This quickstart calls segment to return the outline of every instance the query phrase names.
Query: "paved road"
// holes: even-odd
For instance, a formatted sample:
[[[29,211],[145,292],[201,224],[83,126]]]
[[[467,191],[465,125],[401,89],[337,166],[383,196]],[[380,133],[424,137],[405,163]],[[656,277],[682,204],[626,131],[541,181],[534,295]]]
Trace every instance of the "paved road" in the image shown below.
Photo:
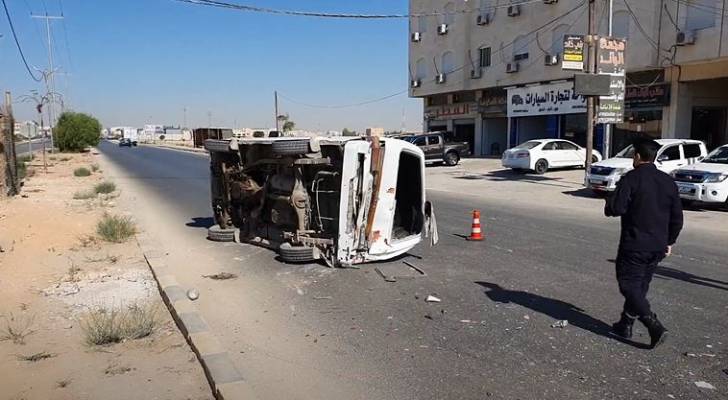
[[[199,308],[261,398],[462,399],[725,399],[728,392],[728,356],[726,350],[728,281],[726,237],[711,235],[689,224],[673,257],[662,264],[653,283],[652,304],[672,333],[668,342],[657,351],[647,351],[634,343],[621,343],[607,334],[608,325],[618,314],[621,303],[612,274],[619,222],[541,209],[528,211],[491,203],[485,198],[441,191],[429,193],[437,208],[441,242],[437,247],[419,246],[408,259],[427,272],[426,277],[386,284],[370,265],[358,270],[330,270],[320,266],[292,266],[279,263],[271,252],[250,246],[205,242],[205,227],[209,222],[207,159],[201,155],[147,147],[129,149],[102,142],[99,148],[109,162],[107,171],[121,186],[128,205],[133,207],[148,233],[157,237],[168,253],[168,264],[175,267],[182,285],[200,288]],[[469,229],[468,211],[475,207],[487,210],[485,243],[468,243],[459,236]],[[240,279],[218,283],[199,277],[203,274],[223,270],[240,274]],[[569,320],[566,329],[550,328],[555,320]],[[708,381],[716,390],[697,388],[697,381]],[[442,298],[442,303],[425,303],[428,294]],[[636,340],[644,343],[649,339],[641,328]],[[382,265],[400,265],[400,260]]]
[[[16,146],[16,155],[21,156],[29,153],[29,149],[28,142],[24,141],[25,142],[16,143],[15,148]],[[43,139],[33,139],[31,145],[31,151],[38,151],[43,149]],[[47,151],[50,146],[50,139],[45,139]]]

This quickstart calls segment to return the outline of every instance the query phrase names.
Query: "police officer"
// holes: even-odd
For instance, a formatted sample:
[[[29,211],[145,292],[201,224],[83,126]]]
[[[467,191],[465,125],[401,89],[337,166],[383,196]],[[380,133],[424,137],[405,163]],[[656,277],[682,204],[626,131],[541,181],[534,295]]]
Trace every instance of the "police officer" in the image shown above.
[[[646,297],[652,277],[659,262],[670,255],[683,225],[683,211],[677,187],[671,177],[657,169],[654,163],[660,145],[653,140],[641,139],[634,144],[633,170],[624,175],[619,182],[616,189],[606,200],[605,215],[609,217],[621,217],[621,231],[619,247],[616,263],[616,275],[620,292],[625,299],[621,319],[612,326],[612,333],[623,338],[630,339],[632,335],[632,327],[635,319],[639,319],[647,328],[651,339],[651,348],[655,348],[665,340],[667,331],[654,314]]]

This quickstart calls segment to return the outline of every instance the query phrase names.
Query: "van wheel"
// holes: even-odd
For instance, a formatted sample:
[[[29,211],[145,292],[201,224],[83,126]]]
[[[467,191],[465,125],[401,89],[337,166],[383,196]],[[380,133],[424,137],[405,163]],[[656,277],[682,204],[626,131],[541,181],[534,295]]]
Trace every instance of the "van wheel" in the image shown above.
[[[309,140],[282,140],[280,141],[274,141],[272,144],[272,150],[274,154],[281,155],[300,155],[309,153]]]
[[[534,169],[535,173],[541,175],[548,171],[548,163],[545,159],[541,159],[536,162]]]
[[[310,262],[315,260],[314,251],[313,247],[293,245],[289,243],[282,243],[279,248],[279,254],[282,260],[286,262],[293,263],[299,263]]]
[[[453,151],[446,153],[444,160],[447,166],[455,166],[459,163],[460,159],[460,158],[457,152]]]
[[[599,160],[597,156],[593,155],[592,156],[592,163],[596,163],[600,161]]]
[[[212,241],[221,242],[235,242],[235,235],[236,229],[228,228],[221,228],[218,224],[208,228],[208,239]]]

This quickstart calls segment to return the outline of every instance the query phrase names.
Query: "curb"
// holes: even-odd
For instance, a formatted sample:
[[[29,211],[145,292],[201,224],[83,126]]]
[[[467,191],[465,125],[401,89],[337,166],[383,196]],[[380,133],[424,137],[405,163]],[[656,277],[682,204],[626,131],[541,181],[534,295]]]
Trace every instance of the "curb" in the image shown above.
[[[235,366],[229,354],[211,331],[208,324],[202,317],[194,303],[187,298],[186,290],[180,286],[170,268],[164,261],[164,252],[160,250],[160,246],[151,244],[151,238],[143,234],[137,236],[137,242],[156,281],[163,300],[178,327],[196,355],[203,369],[214,396],[218,400],[247,400],[256,398],[253,393],[249,383],[243,379],[242,375]]]
[[[155,144],[141,143],[141,145],[145,146],[161,148],[181,151],[186,152],[201,154],[209,154],[208,150],[191,147],[174,146]]]

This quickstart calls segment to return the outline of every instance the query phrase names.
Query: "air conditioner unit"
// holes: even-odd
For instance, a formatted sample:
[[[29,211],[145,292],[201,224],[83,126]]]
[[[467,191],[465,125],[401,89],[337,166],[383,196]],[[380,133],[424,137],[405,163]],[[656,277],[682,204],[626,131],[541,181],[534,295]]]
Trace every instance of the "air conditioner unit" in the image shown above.
[[[679,46],[691,45],[695,44],[696,38],[696,31],[679,31],[676,36],[676,45]]]
[[[411,36],[412,43],[413,42],[420,42],[422,38],[422,36],[421,32],[413,32]]]
[[[558,0],[543,0],[543,3],[546,4],[553,4],[558,3]]]
[[[448,25],[446,24],[440,24],[438,27],[437,31],[439,35],[444,35],[448,33]]]
[[[491,22],[491,14],[489,13],[485,13],[487,14],[478,15],[477,18],[477,25],[482,25],[480,26],[487,25]]]
[[[507,63],[506,72],[509,73],[514,73],[518,72],[520,68],[520,64],[517,62],[510,62],[512,63]]]
[[[471,72],[470,77],[471,75],[471,79],[478,79],[482,77],[482,68],[478,67],[477,67],[471,70]]]
[[[557,54],[553,55],[547,54],[544,59],[544,65],[549,66],[553,66],[558,65],[559,61],[559,55]]]
[[[419,79],[413,79],[415,80],[411,80],[411,87],[414,88],[419,88],[421,85],[421,80]]]
[[[518,16],[521,14],[521,10],[520,5],[514,5],[508,7],[507,12],[508,16],[513,17]]]
[[[444,84],[446,81],[446,75],[444,74],[438,74],[436,77],[436,83],[439,84]]]

